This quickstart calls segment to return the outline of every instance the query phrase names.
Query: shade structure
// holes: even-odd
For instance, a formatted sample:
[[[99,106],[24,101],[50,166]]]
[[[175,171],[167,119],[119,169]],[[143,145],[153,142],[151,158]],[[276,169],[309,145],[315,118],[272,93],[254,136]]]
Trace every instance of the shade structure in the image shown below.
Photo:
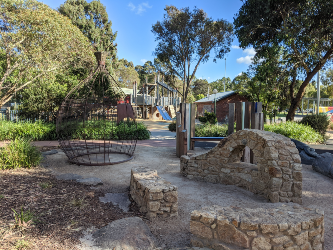
[[[69,92],[62,103],[58,111],[56,124],[58,140],[61,148],[68,158],[69,162],[81,165],[99,166],[100,165],[110,165],[128,161],[132,159],[135,151],[138,136],[137,125],[132,107],[130,103],[114,78],[110,75],[105,66],[106,53],[102,52],[95,52],[98,64],[96,68],[88,77]]]

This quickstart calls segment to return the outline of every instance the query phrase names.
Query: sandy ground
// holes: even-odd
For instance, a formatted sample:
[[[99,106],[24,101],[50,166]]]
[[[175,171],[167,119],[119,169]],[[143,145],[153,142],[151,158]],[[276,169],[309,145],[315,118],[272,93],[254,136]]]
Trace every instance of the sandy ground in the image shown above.
[[[125,192],[129,185],[131,168],[139,166],[145,166],[152,169],[156,169],[159,175],[178,187],[179,203],[179,216],[176,218],[158,218],[151,221],[146,221],[152,232],[158,240],[159,246],[165,248],[190,246],[190,241],[189,224],[191,211],[198,209],[204,206],[216,205],[225,206],[238,206],[254,208],[257,207],[271,207],[280,206],[281,203],[270,204],[263,198],[241,188],[219,184],[215,184],[193,181],[181,176],[179,172],[180,168],[179,159],[175,155],[175,147],[159,147],[137,146],[134,159],[128,162],[116,165],[91,167],[68,164],[66,156],[61,152],[57,154],[47,156],[46,162],[51,170],[57,174],[66,173],[73,173],[81,175],[84,177],[97,177],[103,180],[104,185],[99,187],[113,193],[120,193]],[[333,250],[333,180],[313,171],[311,166],[303,165],[303,206],[313,208],[318,208],[325,211],[325,249]],[[195,153],[204,152],[202,149],[196,148]]]

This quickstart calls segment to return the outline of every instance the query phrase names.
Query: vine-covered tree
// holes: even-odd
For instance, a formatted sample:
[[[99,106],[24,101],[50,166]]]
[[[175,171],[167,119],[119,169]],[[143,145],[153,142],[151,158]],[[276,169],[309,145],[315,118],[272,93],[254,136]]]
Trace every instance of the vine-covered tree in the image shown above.
[[[1,9],[0,36],[0,57],[2,62],[0,65],[0,107],[11,99],[15,93],[25,88],[38,79],[49,79],[75,65],[79,67],[91,68],[95,61],[92,48],[87,39],[78,28],[74,26],[68,18],[61,15],[44,4],[33,0],[4,0],[0,2]]]
[[[245,48],[252,45],[260,55],[261,52],[272,46],[281,46],[285,51],[288,56],[285,61],[280,62],[289,68],[285,71],[290,73],[290,94],[295,88],[295,78],[302,79],[302,83],[297,92],[293,95],[287,116],[287,120],[293,120],[297,109],[305,92],[307,86],[316,74],[327,62],[332,60],[333,52],[333,1],[321,0],[246,0],[236,16],[234,21],[235,31],[240,42],[240,47]]]
[[[230,45],[232,41],[233,31],[232,24],[222,19],[214,20],[208,17],[206,13],[201,9],[194,8],[192,12],[189,8],[178,9],[174,6],[166,6],[164,18],[162,22],[158,21],[155,25],[152,26],[152,31],[156,37],[158,44],[155,50],[155,54],[161,62],[165,62],[172,67],[173,73],[183,80],[183,100],[186,100],[190,90],[190,86],[193,79],[200,64],[208,61],[213,50],[215,54],[214,60],[223,58],[226,53],[230,51]]]

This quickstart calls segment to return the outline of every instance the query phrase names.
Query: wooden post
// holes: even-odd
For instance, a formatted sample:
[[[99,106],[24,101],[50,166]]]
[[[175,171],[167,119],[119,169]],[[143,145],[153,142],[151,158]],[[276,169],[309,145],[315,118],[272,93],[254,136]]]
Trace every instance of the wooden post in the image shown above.
[[[234,129],[235,113],[235,103],[229,103],[229,107],[228,124],[228,135],[232,135],[230,134],[234,133]]]
[[[187,132],[186,130],[182,130],[180,133],[180,143],[181,141],[180,146],[181,146],[180,149],[180,156],[185,155],[187,155]]]
[[[245,105],[245,110],[244,125],[244,129],[248,129],[250,128],[251,118],[251,110],[252,106],[250,102],[246,102]]]
[[[196,104],[192,103],[191,106],[190,127],[190,137],[189,139],[191,139],[193,137],[195,137],[195,118]],[[194,148],[194,146],[195,142],[192,143],[191,140],[190,141],[190,149],[193,150]]]
[[[181,130],[184,130],[185,128],[185,103],[180,103],[180,107],[181,119]]]
[[[180,157],[180,145],[179,140],[180,140],[179,136],[180,138],[181,124],[181,114],[182,113],[178,112],[176,114],[176,153],[177,157]]]
[[[259,113],[259,130],[264,130],[264,114],[263,113]]]
[[[255,125],[254,129],[260,129],[259,126],[260,128],[259,124],[260,120],[259,116],[260,118],[260,113],[255,113]]]
[[[185,122],[184,127],[185,125],[185,129],[187,132],[187,148],[188,146],[187,150],[191,149],[190,148],[190,140],[191,124],[191,104],[187,103],[185,105],[186,109],[185,107]]]
[[[236,131],[242,130],[242,105],[243,107],[242,102],[237,102],[236,105]]]
[[[251,109],[251,129],[255,129],[255,103],[253,102],[250,103]]]
[[[149,103],[148,99],[149,100],[148,94],[148,90],[147,77],[146,78],[146,97],[147,101],[146,110],[146,119],[150,118],[148,117],[149,113],[148,111]]]
[[[7,107],[6,110],[6,120],[9,121],[10,121],[10,107]]]

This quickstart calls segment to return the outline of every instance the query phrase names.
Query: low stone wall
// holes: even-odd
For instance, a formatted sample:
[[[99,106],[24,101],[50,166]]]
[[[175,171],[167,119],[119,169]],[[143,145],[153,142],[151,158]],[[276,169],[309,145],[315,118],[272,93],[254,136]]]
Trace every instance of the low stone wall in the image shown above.
[[[146,216],[149,218],[153,218],[159,215],[164,217],[171,216],[178,216],[178,196],[177,187],[166,181],[157,175],[157,171],[142,167],[131,169],[130,193],[133,200],[137,203],[140,208],[140,212],[147,213]]]
[[[302,169],[301,160],[297,149],[292,141],[287,137],[267,131],[246,129],[237,132],[229,136],[223,140],[215,147],[206,154],[187,156],[182,156],[180,160],[181,174],[191,179],[215,183],[219,183],[243,187],[255,193],[263,195],[272,202],[289,202],[302,203]],[[252,150],[257,164],[253,164],[240,162],[243,151],[247,145]]]
[[[207,247],[218,250],[222,249],[233,250],[246,249],[261,250],[280,250],[284,249],[293,250],[319,250],[324,249],[324,212],[313,209],[305,208],[298,206],[292,206],[282,205],[281,207],[270,209],[266,209],[260,208],[254,209],[234,207],[222,207],[218,206],[206,207],[199,211],[195,211],[191,212],[190,230],[192,234],[191,242],[194,247]]]

